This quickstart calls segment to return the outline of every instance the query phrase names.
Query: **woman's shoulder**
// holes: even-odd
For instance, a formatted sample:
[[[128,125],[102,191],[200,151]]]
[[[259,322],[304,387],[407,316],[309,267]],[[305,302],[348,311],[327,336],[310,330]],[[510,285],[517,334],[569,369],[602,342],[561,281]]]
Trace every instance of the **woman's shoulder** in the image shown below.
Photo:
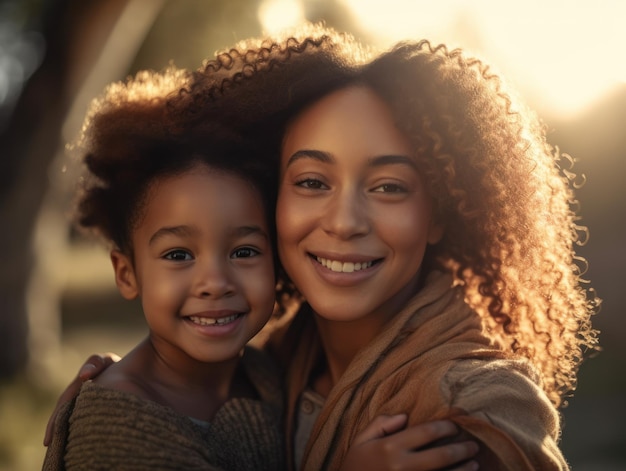
[[[513,358],[505,357],[491,357],[458,359],[453,362],[445,373],[441,384],[444,391],[452,400],[463,400],[480,401],[492,397],[497,393],[507,396],[513,395],[521,399],[528,397],[542,402],[549,401],[541,386],[541,381],[537,370],[526,358]]]
[[[560,430],[560,417],[558,411],[543,389],[537,369],[525,358],[484,358],[482,359],[465,359],[456,361],[445,374],[441,386],[441,390],[447,402],[471,415],[479,416],[497,425],[531,429],[535,428],[540,433],[548,433],[556,438]]]
[[[498,450],[497,455],[506,456],[503,443],[515,442],[517,451],[523,453],[535,469],[569,469],[558,446],[561,428],[559,411],[550,400],[542,387],[537,370],[526,358],[486,358],[459,360],[449,369],[441,384],[441,388],[444,398],[453,410],[462,411],[462,416],[459,420],[459,425],[480,438],[486,448]]]

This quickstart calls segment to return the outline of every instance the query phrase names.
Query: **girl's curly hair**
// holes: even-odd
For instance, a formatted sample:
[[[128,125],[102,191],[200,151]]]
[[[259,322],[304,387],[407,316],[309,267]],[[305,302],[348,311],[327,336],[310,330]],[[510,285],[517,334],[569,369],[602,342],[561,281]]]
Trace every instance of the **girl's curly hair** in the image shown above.
[[[146,195],[156,179],[182,173],[199,163],[214,169],[234,174],[251,183],[262,196],[270,231],[274,229],[274,214],[277,177],[269,158],[260,156],[262,150],[240,134],[216,121],[206,122],[202,133],[195,133],[176,120],[182,114],[176,106],[181,102],[171,99],[188,87],[190,75],[187,71],[170,67],[160,72],[142,71],[124,81],[110,84],[90,105],[80,136],[69,148],[83,163],[83,174],[79,179],[74,220],[79,229],[95,233],[123,252],[132,254],[131,232],[142,216]]]
[[[349,36],[319,25],[309,25],[283,37],[245,42],[216,56],[195,73],[187,89],[175,99],[185,103],[186,116],[180,119],[199,129],[219,116],[225,124],[255,137],[260,146],[267,147],[277,170],[282,136],[287,123],[307,105],[334,90],[353,84],[363,84],[375,90],[391,108],[397,125],[410,139],[419,168],[427,181],[436,206],[436,216],[446,229],[444,238],[428,252],[425,264],[451,272],[464,290],[468,302],[481,316],[486,334],[507,353],[525,356],[538,367],[547,393],[557,407],[576,386],[576,373],[586,350],[597,348],[597,332],[591,328],[590,316],[598,310],[600,301],[582,279],[585,261],[576,255],[574,246],[583,244],[587,233],[576,214],[572,160],[547,142],[543,124],[487,65],[457,49],[450,51],[444,45],[434,46],[427,41],[401,43],[390,50],[376,56]],[[297,291],[284,275],[279,300],[286,302]]]

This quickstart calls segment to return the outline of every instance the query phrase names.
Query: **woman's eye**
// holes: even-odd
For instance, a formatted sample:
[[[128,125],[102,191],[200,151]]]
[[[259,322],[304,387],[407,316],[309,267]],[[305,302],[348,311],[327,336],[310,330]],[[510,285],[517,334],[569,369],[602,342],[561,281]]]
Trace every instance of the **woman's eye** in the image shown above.
[[[232,252],[231,258],[244,258],[253,257],[260,254],[261,253],[257,250],[249,247],[244,247],[236,249],[233,253]]]
[[[297,181],[296,184],[297,186],[302,187],[308,189],[325,189],[328,187],[318,179],[308,178],[307,178]]]
[[[180,249],[175,249],[177,250],[172,250],[167,253],[162,257],[167,260],[178,261],[188,261],[193,259],[192,255],[188,252]]]
[[[383,184],[373,189],[374,192],[389,193],[402,193],[407,191],[407,189],[403,186],[398,184],[392,183],[386,183],[388,184]]]

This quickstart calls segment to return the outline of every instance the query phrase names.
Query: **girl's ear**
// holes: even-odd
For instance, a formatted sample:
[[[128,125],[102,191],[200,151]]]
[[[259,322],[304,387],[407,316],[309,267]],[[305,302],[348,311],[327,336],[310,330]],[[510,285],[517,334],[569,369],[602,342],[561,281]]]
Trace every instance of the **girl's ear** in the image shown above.
[[[135,299],[139,294],[137,281],[132,263],[128,256],[117,250],[113,250],[110,254],[111,261],[114,269],[116,283],[121,294],[125,299],[130,300]]]

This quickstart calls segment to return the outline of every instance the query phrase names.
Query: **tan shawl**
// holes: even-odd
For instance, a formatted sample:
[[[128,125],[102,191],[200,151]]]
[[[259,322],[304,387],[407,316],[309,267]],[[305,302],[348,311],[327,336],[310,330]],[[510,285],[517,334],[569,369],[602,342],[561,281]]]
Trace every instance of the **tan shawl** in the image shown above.
[[[557,445],[560,430],[558,413],[539,386],[533,368],[523,360],[507,358],[501,351],[490,346],[488,340],[482,333],[480,321],[464,302],[461,289],[451,288],[451,277],[440,273],[432,273],[425,286],[367,348],[358,354],[332,390],[314,427],[304,456],[302,470],[338,469],[354,437],[380,414],[408,413],[411,425],[449,416],[465,431],[479,440],[481,447],[479,458],[481,469],[512,470],[560,470],[568,467]],[[287,376],[288,396],[288,440],[292,440],[295,411],[299,395],[308,384],[311,371],[319,357],[321,350],[311,310],[303,309],[296,317],[286,333],[280,354],[290,360]]]

